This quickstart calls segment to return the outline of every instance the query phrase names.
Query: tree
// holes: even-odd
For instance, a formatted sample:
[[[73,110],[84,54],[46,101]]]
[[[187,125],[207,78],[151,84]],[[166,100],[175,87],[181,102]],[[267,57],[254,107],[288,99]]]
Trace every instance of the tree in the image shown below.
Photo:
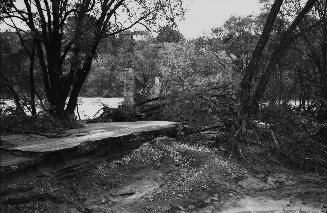
[[[14,2],[14,0],[2,0],[0,3],[0,22],[2,21],[4,16],[5,16],[6,11],[12,7]]]
[[[265,68],[259,80],[259,82],[254,91],[251,102],[250,106],[254,113],[259,109],[259,102],[263,95],[265,91],[266,86],[271,76],[276,70],[276,65],[287,50],[290,45],[300,34],[296,31],[303,20],[313,7],[318,0],[308,0],[302,10],[298,14],[290,25],[285,32],[283,32],[280,38],[278,43],[275,47]]]
[[[234,67],[236,72],[243,73],[250,60],[252,52],[255,46],[261,32],[263,23],[261,21],[261,16],[255,17],[251,15],[246,17],[236,16],[232,16],[224,23],[223,27],[219,27],[212,29],[212,33],[209,37],[199,38],[203,41],[199,42],[204,44],[206,49],[211,52],[219,58],[220,58],[219,52],[224,50],[227,54],[233,61]]]
[[[317,74],[319,78],[319,107],[317,116],[319,120],[323,121],[327,120],[327,1],[319,0],[315,6],[315,9],[313,13],[313,17],[308,17],[302,27],[302,37],[309,51],[309,56],[313,61],[316,67],[318,72]],[[316,29],[311,31],[304,30],[309,26],[307,25],[312,25],[316,18],[319,23],[320,23]]]
[[[242,132],[244,132],[246,127],[246,123],[251,112],[250,97],[251,99],[251,86],[253,78],[258,69],[259,61],[260,61],[260,57],[268,41],[271,32],[273,28],[273,25],[278,14],[280,10],[283,0],[276,0],[271,8],[271,9],[263,29],[263,31],[252,54],[251,59],[244,73],[241,84],[241,93],[240,95],[241,99],[241,103],[240,116]]]
[[[145,25],[150,24],[154,25],[156,20],[161,19],[174,23],[174,18],[183,15],[182,0],[177,0],[168,2],[159,0],[151,1],[135,0],[131,1],[123,0],[103,0],[99,1],[85,0],[75,1],[61,0],[55,1],[43,0],[24,0],[25,9],[20,9],[14,4],[12,9],[5,10],[7,17],[19,19],[23,21],[33,33],[39,62],[41,67],[45,92],[50,106],[50,113],[59,117],[65,117],[73,114],[77,103],[77,99],[81,89],[91,69],[93,59],[95,58],[99,44],[105,37],[114,35],[127,30],[137,25]],[[65,36],[67,30],[67,22],[68,18],[74,18],[73,29],[70,36]],[[86,50],[82,48],[82,44],[87,40],[88,45]]]
[[[310,11],[317,1],[318,0],[308,0],[305,5],[298,13],[293,21],[288,27],[281,35],[273,49],[269,59],[263,70],[262,74],[259,78],[259,82],[253,90],[252,86],[254,73],[258,72],[258,65],[260,58],[261,54],[265,47],[268,40],[273,27],[274,22],[278,14],[281,7],[283,1],[275,0],[269,14],[262,33],[255,49],[253,52],[251,60],[245,71],[241,84],[241,108],[239,114],[241,125],[242,132],[246,131],[246,125],[249,118],[258,111],[259,107],[259,102],[263,96],[267,85],[272,75],[276,70],[276,65],[280,60],[283,55],[292,42],[300,35],[297,31],[298,26],[299,26],[305,17]]]
[[[156,39],[158,43],[162,43],[167,42],[169,43],[174,42],[178,42],[183,39],[183,35],[177,30],[172,27],[167,25],[167,26],[162,27],[160,28],[157,36]]]
[[[18,41],[18,37],[15,33],[11,32],[4,32],[0,34],[0,40],[1,50],[0,54],[3,61],[1,61],[0,80],[3,87],[1,91],[1,95],[8,98],[8,97],[12,98],[16,106],[16,113],[23,115],[24,111],[23,106],[25,105],[22,99],[22,95],[24,92],[27,84],[26,77],[24,70],[24,65],[27,59],[25,52],[17,45]]]
[[[23,48],[25,53],[28,57],[29,61],[29,66],[28,70],[29,70],[30,98],[30,102],[31,114],[34,116],[36,116],[35,94],[35,81],[34,77],[35,59],[35,51],[36,53],[35,46],[35,41],[31,33],[25,33],[25,35],[22,35],[19,28],[15,25],[14,26],[16,30],[16,33],[20,40],[21,45]],[[24,36],[26,37],[28,38],[24,38]]]

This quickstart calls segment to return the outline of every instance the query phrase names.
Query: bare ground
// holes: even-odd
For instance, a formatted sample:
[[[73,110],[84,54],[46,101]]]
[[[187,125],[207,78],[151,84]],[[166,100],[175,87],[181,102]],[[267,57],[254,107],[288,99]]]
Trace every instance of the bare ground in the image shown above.
[[[159,138],[144,145],[119,161],[109,162],[105,160],[96,164],[91,168],[80,173],[76,173],[72,176],[61,175],[67,170],[62,170],[58,173],[45,173],[41,176],[30,178],[22,178],[18,181],[7,185],[5,189],[1,189],[1,212],[120,212],[247,212],[251,211],[272,212],[326,212],[322,205],[327,204],[327,179],[326,175],[303,170],[286,168],[277,161],[266,161],[266,152],[257,147],[249,147],[243,152],[247,160],[241,164],[235,163],[223,157],[220,150],[203,146],[182,143],[174,139],[164,138]],[[210,140],[206,143],[214,143]]]

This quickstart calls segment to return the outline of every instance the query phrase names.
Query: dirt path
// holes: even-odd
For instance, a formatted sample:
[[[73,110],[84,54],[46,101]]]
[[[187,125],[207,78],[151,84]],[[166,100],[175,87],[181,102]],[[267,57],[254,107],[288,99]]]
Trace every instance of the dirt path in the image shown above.
[[[325,176],[321,176],[317,174],[307,173],[294,173],[286,170],[282,173],[276,173],[269,176],[265,177],[265,181],[261,180],[258,178],[250,177],[239,183],[244,190],[245,195],[238,199],[232,200],[229,202],[225,203],[225,207],[222,209],[224,213],[235,212],[247,212],[251,211],[258,212],[327,212],[327,179]]]
[[[55,176],[51,177],[37,177],[10,185],[8,192],[2,190],[0,195],[3,212],[62,212],[75,213],[84,212],[101,213],[112,212],[116,213],[123,212],[139,213],[150,212],[244,212],[293,212],[297,211],[308,212],[326,212],[322,205],[327,204],[327,177],[316,174],[291,170],[276,166],[269,165],[268,169],[257,172],[250,172],[243,166],[235,164],[219,156],[217,151],[208,148],[183,144],[173,139],[160,138],[143,145],[132,153],[117,161],[111,162],[104,161],[96,163],[89,169],[72,177]]]

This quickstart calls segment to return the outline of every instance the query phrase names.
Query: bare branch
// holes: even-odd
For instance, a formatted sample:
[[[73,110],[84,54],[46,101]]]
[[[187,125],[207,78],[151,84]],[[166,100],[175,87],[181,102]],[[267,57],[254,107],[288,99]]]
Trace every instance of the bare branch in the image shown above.
[[[75,40],[71,41],[64,47],[63,53],[61,57],[61,58],[62,63],[65,59],[68,53],[71,49],[72,45],[74,44]]]
[[[114,32],[107,34],[110,36],[118,34],[121,32],[125,31],[129,29],[130,29],[137,24],[138,24],[143,20],[147,18],[153,11],[148,12],[146,15],[145,15],[141,17],[133,23],[127,27],[123,28],[120,29]]]

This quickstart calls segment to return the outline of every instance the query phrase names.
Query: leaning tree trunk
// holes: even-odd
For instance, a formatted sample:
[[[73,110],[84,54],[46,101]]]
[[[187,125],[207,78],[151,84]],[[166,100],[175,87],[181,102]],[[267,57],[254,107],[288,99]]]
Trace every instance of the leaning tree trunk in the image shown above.
[[[276,65],[280,59],[282,55],[285,50],[291,43],[296,37],[294,34],[294,32],[307,13],[309,12],[317,1],[318,0],[308,0],[306,4],[303,9],[302,9],[289,27],[283,34],[278,45],[274,49],[267,66],[266,66],[262,76],[261,77],[252,97],[251,103],[250,104],[252,111],[252,113],[257,113],[259,108],[259,102],[263,96],[265,91],[266,86],[270,79],[272,75],[276,70]]]
[[[320,95],[323,100],[321,105],[322,105],[320,110],[319,111],[318,115],[318,119],[322,121],[326,121],[327,119],[327,16],[326,18],[327,15],[325,15],[325,19],[322,24],[322,39],[321,46],[322,52],[321,59],[320,78]],[[325,11],[326,12],[327,14],[327,11]]]
[[[320,101],[320,105],[317,116],[317,120],[321,122],[326,121],[327,121],[327,74],[326,74],[321,77],[320,78],[320,94],[319,94],[321,99]]]
[[[34,69],[35,51],[35,46],[33,41],[32,53],[31,51],[30,60],[29,72],[30,84],[30,98],[31,110],[32,116],[36,116],[35,96],[35,88],[34,73]]]
[[[73,115],[76,107],[79,94],[86,79],[91,69],[92,63],[94,58],[96,54],[96,50],[101,40],[102,35],[99,34],[98,36],[95,36],[94,40],[93,40],[90,53],[89,53],[84,62],[82,69],[78,69],[76,70],[77,74],[77,77],[73,83],[73,87],[71,92],[67,106],[65,111],[66,115]]]
[[[240,121],[241,127],[242,132],[245,132],[248,119],[252,113],[250,102],[251,98],[251,91],[252,83],[254,76],[258,70],[260,58],[270,36],[271,31],[272,31],[275,20],[280,10],[283,0],[275,0],[274,4],[273,4],[265,24],[263,31],[255,48],[253,52],[252,57],[244,73],[241,83],[241,92],[240,96],[241,108],[239,114]]]
[[[318,80],[319,84],[318,88],[316,92],[316,97],[318,97],[318,103],[319,103],[317,116],[317,120],[322,121],[327,121],[327,3],[324,1],[320,1],[317,5],[316,9],[319,13],[321,22],[320,24],[321,28],[321,40],[318,49],[315,49],[315,45],[316,41],[315,39],[311,39],[304,34],[303,33],[303,38],[305,42],[311,53],[310,56],[313,60],[318,70]]]
[[[18,94],[15,90],[12,84],[7,77],[6,78],[5,73],[4,75],[0,69],[0,78],[2,78],[2,81],[7,88],[11,94],[11,95],[14,100],[16,107],[16,113],[19,115],[25,115],[24,109],[21,103],[20,98]]]

